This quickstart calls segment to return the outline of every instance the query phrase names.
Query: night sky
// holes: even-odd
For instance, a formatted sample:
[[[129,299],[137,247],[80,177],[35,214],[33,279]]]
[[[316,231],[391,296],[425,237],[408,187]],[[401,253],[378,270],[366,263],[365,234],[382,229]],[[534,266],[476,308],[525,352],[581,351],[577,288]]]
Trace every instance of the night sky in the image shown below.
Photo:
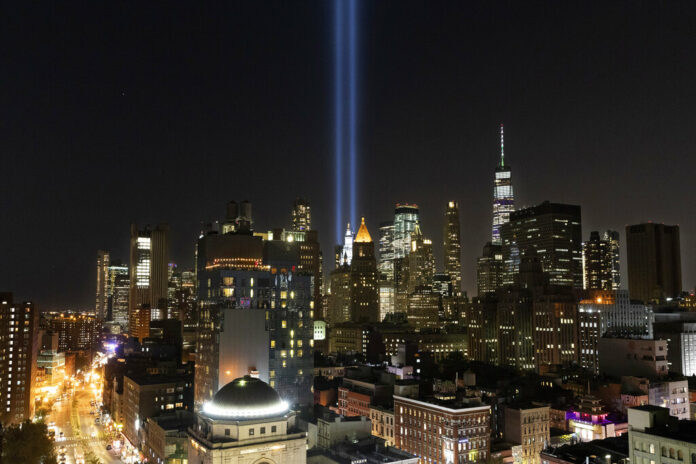
[[[189,268],[200,223],[223,217],[227,200],[252,200],[256,230],[289,225],[292,200],[299,195],[309,199],[329,270],[334,242],[333,98],[333,2],[227,2],[214,6],[191,2],[18,2],[6,4],[0,20],[0,154],[2,158],[0,245],[0,289],[14,291],[17,299],[34,299],[43,309],[94,308],[96,251],[101,248],[127,261],[130,223],[171,223],[172,259]],[[684,289],[696,285],[696,212],[694,178],[696,167],[696,4],[673,2],[507,2],[361,1],[359,8],[358,136],[359,207],[375,240],[378,222],[392,219],[395,201],[419,203],[424,234],[432,239],[440,266],[443,212],[447,199],[460,201],[464,287],[475,295],[475,259],[490,234],[493,171],[498,158],[498,124],[505,123],[506,160],[511,165],[517,206],[530,206],[545,200],[581,204],[584,240],[591,230],[613,228],[624,234],[624,225],[649,220],[680,225]]]

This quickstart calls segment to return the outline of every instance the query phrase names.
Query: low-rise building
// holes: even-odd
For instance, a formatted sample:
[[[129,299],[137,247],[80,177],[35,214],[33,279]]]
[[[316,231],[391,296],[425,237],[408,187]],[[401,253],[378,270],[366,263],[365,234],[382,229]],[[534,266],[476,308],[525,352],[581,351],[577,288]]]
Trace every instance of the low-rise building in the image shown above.
[[[348,463],[363,464],[418,464],[419,460],[417,456],[384,444],[380,439],[373,437],[369,437],[355,442],[343,441],[328,449],[316,448],[312,449],[307,452],[307,464],[344,464]]]
[[[369,437],[371,433],[372,426],[369,418],[364,416],[359,416],[347,417],[328,412],[322,417],[317,418],[316,424],[317,430],[317,441],[316,446],[320,448],[328,449],[345,440],[354,441]],[[313,443],[309,443],[309,447],[312,448]]]
[[[540,464],[540,453],[549,442],[550,428],[549,406],[540,404],[518,404],[505,407],[504,439],[514,445],[512,449],[514,464]]]
[[[615,426],[613,422],[607,419],[608,414],[601,403],[599,399],[590,395],[581,396],[579,405],[575,408],[567,413],[568,425],[569,431],[575,433],[579,440],[585,442],[612,437],[616,436]]]
[[[158,464],[180,464],[188,460],[187,429],[194,424],[194,415],[189,411],[177,411],[176,413],[163,415],[158,417],[148,418],[145,424],[145,437],[143,445],[143,454],[147,457],[148,461]]]
[[[696,421],[686,420],[679,421],[670,417],[669,409],[651,405],[646,405],[628,409],[629,433],[629,456],[631,464],[662,464],[693,463],[696,459]]]
[[[430,398],[419,400],[394,395],[395,443],[398,448],[421,457],[421,462],[442,463],[479,462],[488,460],[490,452],[490,406],[475,401],[467,402],[450,399]]]
[[[628,376],[660,377],[668,374],[667,345],[667,340],[651,340],[627,338],[613,338],[603,337],[598,340],[599,362],[599,370],[601,374],[615,377]]]
[[[687,380],[681,380],[679,381],[668,381],[653,383],[650,384],[648,397],[650,405],[668,408],[671,416],[677,417],[679,419],[690,419],[689,389]]]
[[[559,446],[549,447],[541,452],[541,464],[627,464],[628,452],[628,441],[627,436],[623,436],[572,444],[566,444]]]
[[[387,446],[393,446],[395,442],[394,439],[394,413],[393,409],[389,409],[381,406],[370,406],[370,418],[372,426],[372,435],[380,438],[384,440]]]
[[[188,464],[249,463],[266,463],[305,464],[307,460],[307,436],[295,426],[295,413],[289,410],[287,403],[281,400],[277,392],[263,381],[249,376],[234,380],[219,390],[210,403],[206,403],[201,412],[196,415],[196,424],[188,430]]]
[[[123,433],[134,447],[141,448],[143,440],[142,429],[148,418],[152,418],[164,414],[172,413],[178,410],[192,410],[193,390],[192,380],[191,376],[178,377],[159,375],[130,376],[126,375],[123,379]]]

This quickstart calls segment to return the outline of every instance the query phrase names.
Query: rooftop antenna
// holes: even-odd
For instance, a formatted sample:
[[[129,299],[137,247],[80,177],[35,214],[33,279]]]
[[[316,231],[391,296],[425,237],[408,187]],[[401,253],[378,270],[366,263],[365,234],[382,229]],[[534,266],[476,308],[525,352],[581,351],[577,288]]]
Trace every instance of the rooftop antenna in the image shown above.
[[[501,159],[500,166],[504,168],[504,127],[502,123],[500,125],[500,141]]]

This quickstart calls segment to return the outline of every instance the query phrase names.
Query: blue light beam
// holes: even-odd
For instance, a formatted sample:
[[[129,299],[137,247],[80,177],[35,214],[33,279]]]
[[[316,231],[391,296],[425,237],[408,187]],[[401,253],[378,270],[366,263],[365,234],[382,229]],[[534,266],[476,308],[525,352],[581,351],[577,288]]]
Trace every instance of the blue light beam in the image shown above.
[[[343,228],[342,222],[343,210],[343,97],[343,21],[341,8],[342,0],[335,0],[335,25],[335,71],[334,81],[335,117],[335,152],[336,186],[335,197],[336,231],[336,243],[341,243]]]
[[[357,69],[356,63],[357,47],[357,0],[349,0],[349,100],[349,131],[350,181],[350,220],[355,228],[358,224],[356,211],[357,205],[357,108],[357,85],[356,81]]]

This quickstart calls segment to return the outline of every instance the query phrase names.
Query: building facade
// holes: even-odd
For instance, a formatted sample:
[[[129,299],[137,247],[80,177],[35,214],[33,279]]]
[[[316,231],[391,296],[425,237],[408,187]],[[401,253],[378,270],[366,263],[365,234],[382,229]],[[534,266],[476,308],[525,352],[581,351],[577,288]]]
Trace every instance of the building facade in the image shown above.
[[[505,164],[504,155],[504,137],[503,126],[501,123],[500,130],[500,162],[496,168],[493,197],[493,214],[492,237],[491,241],[494,245],[498,245],[502,244],[502,239],[501,230],[502,226],[508,222],[510,214],[514,211],[514,196],[511,175],[511,170],[510,166]]]
[[[503,280],[504,263],[501,245],[495,245],[488,241],[483,249],[482,256],[477,259],[477,294],[481,297],[488,295],[493,294],[502,286]]]
[[[419,220],[419,210],[417,204],[397,203],[396,206],[393,227],[393,250],[395,259],[407,257],[410,252],[411,242],[411,234]]]
[[[141,308],[149,307],[151,319],[160,319],[166,315],[167,305],[169,274],[168,270],[169,250],[169,227],[165,224],[161,224],[153,228],[147,227],[141,230],[133,223],[131,227],[130,253],[129,330],[130,336],[141,339],[149,336],[149,322],[142,317],[137,317]]]
[[[451,280],[454,294],[458,296],[461,292],[462,279],[461,274],[461,250],[460,223],[458,203],[454,201],[449,201],[447,205],[443,230],[444,272],[449,275]]]
[[[240,464],[252,463],[287,464],[303,464],[307,462],[307,435],[296,427],[294,414],[269,385],[257,379],[247,376],[233,381],[223,387],[197,416],[196,423],[189,431],[188,464],[215,464],[219,463]]]
[[[34,410],[34,395],[37,360],[39,345],[38,333],[39,325],[39,312],[32,302],[15,303],[11,293],[0,293],[0,396],[2,403],[0,410],[0,424],[15,424],[32,418]]]
[[[109,278],[110,256],[108,252],[101,250],[97,251],[96,282],[96,296],[95,313],[99,319],[103,321],[106,320],[108,308],[108,286]]]
[[[668,298],[675,298],[682,292],[682,282],[680,249],[679,226],[649,223],[626,226],[627,268],[631,298],[647,303],[663,301]]]
[[[589,241],[583,242],[582,247],[583,281],[583,288],[587,290],[612,290],[614,287],[614,275],[613,271],[614,259],[613,251],[610,242],[606,240],[601,239],[598,231],[591,231]]]
[[[529,404],[526,405],[512,405],[505,408],[504,436],[506,441],[513,443],[513,460],[515,464],[540,464],[540,452],[548,445],[550,436],[549,405]]]
[[[520,256],[530,249],[534,249],[541,261],[543,269],[549,276],[550,284],[579,288],[583,288],[581,237],[581,213],[580,206],[545,202],[537,206],[523,209],[511,213],[509,222],[501,227],[502,247],[505,270],[503,284],[510,284],[514,282],[514,276],[519,271]]]
[[[422,462],[453,463],[469,463],[486,462],[490,453],[490,406],[477,404],[464,404],[449,400],[419,400],[394,395],[395,444],[397,448],[419,456]]]
[[[311,230],[311,207],[308,201],[302,198],[298,198],[293,202],[292,217],[292,226],[294,231],[307,231]]]

